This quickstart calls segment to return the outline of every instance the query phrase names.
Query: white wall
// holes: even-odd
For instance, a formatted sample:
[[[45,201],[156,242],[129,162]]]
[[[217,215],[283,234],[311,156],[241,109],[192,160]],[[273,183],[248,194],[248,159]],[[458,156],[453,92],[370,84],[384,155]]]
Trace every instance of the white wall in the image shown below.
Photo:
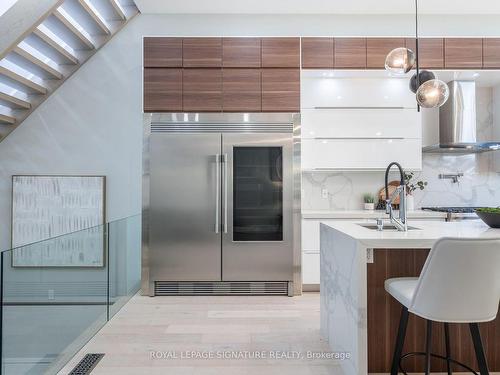
[[[267,16],[257,15],[139,15],[94,56],[47,100],[18,128],[0,144],[0,250],[10,246],[10,235],[11,175],[16,174],[102,174],[107,176],[107,219],[112,220],[140,213],[141,208],[142,86],[142,35],[232,35],[236,36],[257,35],[263,36],[282,35],[413,35],[413,18],[409,16],[385,16],[271,15]],[[421,21],[422,35],[500,35],[496,17],[490,16],[422,16]]]

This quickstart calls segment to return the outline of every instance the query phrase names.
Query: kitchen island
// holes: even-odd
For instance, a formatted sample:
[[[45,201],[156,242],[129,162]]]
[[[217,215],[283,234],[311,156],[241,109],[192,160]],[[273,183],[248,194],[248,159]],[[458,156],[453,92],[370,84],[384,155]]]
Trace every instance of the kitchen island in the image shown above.
[[[416,228],[403,233],[393,230],[376,231],[363,226],[366,222],[360,224],[344,221],[321,225],[320,233],[321,265],[321,334],[328,341],[332,351],[348,353],[349,358],[340,363],[344,374],[389,373],[401,306],[384,291],[384,280],[393,277],[418,276],[433,244],[441,237],[460,237],[467,238],[500,237],[500,229],[491,229],[479,220],[456,222],[410,221],[410,226]],[[500,336],[500,317],[494,321],[480,325],[491,371],[500,371]],[[452,356],[462,362],[475,366],[474,353],[467,325],[451,325]],[[425,321],[411,314],[404,351],[423,351],[425,339]],[[423,372],[423,359],[413,357],[404,362],[405,369],[410,372]],[[444,346],[441,324],[433,338],[433,352],[442,354]],[[445,368],[443,363],[433,359],[432,371],[441,371]]]

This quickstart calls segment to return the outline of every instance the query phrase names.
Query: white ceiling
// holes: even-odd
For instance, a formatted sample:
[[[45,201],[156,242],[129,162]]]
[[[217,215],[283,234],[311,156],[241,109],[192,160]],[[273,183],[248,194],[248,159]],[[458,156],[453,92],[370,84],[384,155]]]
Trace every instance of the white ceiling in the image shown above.
[[[414,12],[414,0],[409,0],[134,0],[142,13],[171,14],[208,14],[335,14],[406,14]],[[419,0],[420,14],[500,14],[500,1],[496,0]]]

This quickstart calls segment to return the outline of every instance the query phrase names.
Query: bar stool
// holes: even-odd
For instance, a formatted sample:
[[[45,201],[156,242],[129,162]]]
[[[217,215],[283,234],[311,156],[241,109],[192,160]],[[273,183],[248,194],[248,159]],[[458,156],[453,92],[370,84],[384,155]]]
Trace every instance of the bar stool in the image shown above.
[[[418,354],[425,355],[425,374],[430,374],[430,362],[431,356],[446,360],[448,374],[452,373],[450,364],[455,363],[474,373],[471,368],[450,358],[449,323],[468,323],[469,325],[479,369],[481,375],[488,375],[489,371],[481,339],[478,323],[491,321],[495,319],[498,311],[500,298],[500,238],[483,239],[441,238],[433,245],[419,278],[393,278],[385,281],[385,290],[403,305],[391,368],[391,375],[397,375],[401,365],[401,360],[409,355]],[[425,353],[410,353],[402,357],[409,312],[427,320]],[[432,322],[444,322],[446,357],[431,354]]]

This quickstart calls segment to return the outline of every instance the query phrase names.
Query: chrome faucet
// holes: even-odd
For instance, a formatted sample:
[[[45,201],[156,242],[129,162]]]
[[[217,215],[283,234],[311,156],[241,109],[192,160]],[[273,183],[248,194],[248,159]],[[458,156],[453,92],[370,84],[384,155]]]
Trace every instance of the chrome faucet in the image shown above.
[[[390,220],[395,226],[399,231],[408,231],[407,218],[406,195],[406,186],[404,174],[403,170],[400,164],[396,162],[391,162],[387,168],[385,174],[385,182],[386,204],[386,213],[389,214]],[[400,184],[392,194],[389,198],[388,179],[389,172],[392,166],[396,166],[399,170],[400,174]],[[392,204],[398,194],[399,194],[399,216],[396,218],[394,215]]]

